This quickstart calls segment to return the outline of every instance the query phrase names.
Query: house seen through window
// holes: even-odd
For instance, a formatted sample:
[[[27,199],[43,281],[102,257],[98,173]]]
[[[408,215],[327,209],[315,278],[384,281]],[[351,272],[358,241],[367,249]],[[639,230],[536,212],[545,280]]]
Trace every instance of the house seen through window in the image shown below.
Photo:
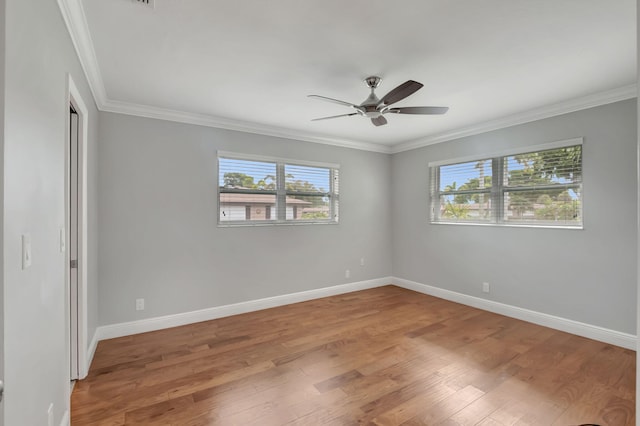
[[[221,154],[218,158],[219,184],[219,224],[275,223],[336,223],[338,219],[338,166],[304,162],[291,162],[282,160],[263,158],[244,158],[235,154]]]

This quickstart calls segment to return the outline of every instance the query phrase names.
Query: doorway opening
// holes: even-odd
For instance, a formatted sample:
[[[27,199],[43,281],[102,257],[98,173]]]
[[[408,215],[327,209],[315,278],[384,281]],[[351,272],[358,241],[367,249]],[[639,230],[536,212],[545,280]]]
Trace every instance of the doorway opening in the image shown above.
[[[68,246],[69,250],[69,285],[70,339],[70,379],[74,380],[79,378],[79,374],[78,361],[79,357],[78,350],[78,311],[79,307],[78,292],[78,238],[79,234],[78,225],[78,152],[79,146],[78,141],[79,119],[77,112],[72,103],[70,104],[69,121],[69,204],[69,242]]]
[[[66,165],[65,215],[66,219],[66,273],[68,304],[67,316],[68,320],[69,352],[69,372],[70,380],[82,379],[88,374],[87,319],[87,167],[87,110],[70,76],[68,80],[67,118]]]

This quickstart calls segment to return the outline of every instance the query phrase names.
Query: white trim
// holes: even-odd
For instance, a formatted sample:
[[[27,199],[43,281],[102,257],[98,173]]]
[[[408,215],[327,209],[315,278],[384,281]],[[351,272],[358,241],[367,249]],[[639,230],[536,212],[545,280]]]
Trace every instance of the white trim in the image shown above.
[[[580,145],[584,144],[584,137],[577,137],[575,138],[550,142],[534,145],[529,145],[525,147],[521,147],[493,152],[473,155],[429,162],[427,167],[438,167],[444,165],[450,165],[467,162],[485,160],[490,160],[495,157],[499,157],[510,156],[534,152]]]
[[[71,39],[77,53],[78,58],[88,82],[96,104],[98,109],[102,110],[103,106],[107,101],[107,97],[105,88],[98,64],[93,42],[89,30],[81,0],[58,0],[59,8],[68,30]]]
[[[392,281],[397,286],[410,290],[484,310],[573,334],[618,346],[635,351],[637,343],[636,336],[560,317],[505,304],[460,293],[404,279],[393,277]]]
[[[65,410],[65,411],[61,420],[60,425],[61,426],[70,426],[70,415],[69,410]]]
[[[481,123],[414,140],[402,142],[391,146],[363,141],[333,137],[328,137],[297,130],[265,125],[203,114],[192,113],[108,99],[81,0],[57,0],[62,15],[84,71],[98,109],[102,111],[231,130],[355,149],[389,154],[393,154],[451,140],[538,120],[637,97],[637,85],[634,84],[546,106]]]
[[[391,146],[349,139],[327,137],[296,130],[263,125],[242,121],[207,115],[172,110],[111,100],[107,100],[99,109],[103,111],[210,127],[283,138],[389,154],[393,154],[478,134],[526,123],[629,99],[636,97],[636,84],[571,100],[500,118],[475,125],[456,129],[435,135],[399,143]]]
[[[334,138],[273,126],[269,126],[210,115],[186,112],[114,100],[108,98],[98,62],[83,6],[81,0],[57,0],[62,15],[86,77],[97,107],[100,111],[117,113],[169,121],[244,132],[323,144],[389,154],[392,148],[384,145],[362,141],[339,138]]]
[[[257,154],[242,154],[244,153],[225,151],[220,150],[216,152],[218,158],[224,158],[236,160],[244,160],[271,163],[285,163],[288,165],[294,165],[314,167],[340,169],[340,164],[310,161],[288,158],[276,157]]]
[[[546,106],[465,127],[418,139],[397,144],[391,147],[391,153],[394,154],[448,141],[488,132],[517,125],[540,120],[599,106],[630,99],[637,97],[637,84],[632,84],[626,86]]]
[[[306,301],[336,295],[383,286],[391,284],[391,277],[385,277],[376,279],[350,283],[306,291],[226,305],[189,312],[123,323],[101,326],[96,331],[98,340],[102,340],[168,328],[225,317]]]
[[[96,329],[93,336],[90,344],[87,351],[87,354],[85,366],[85,371],[88,373],[97,348],[98,342],[98,332]]]
[[[323,136],[297,130],[265,125],[244,121],[204,114],[186,112],[113,100],[108,100],[99,108],[103,111],[149,118],[230,130],[294,140],[310,142],[361,150],[391,154],[391,146],[357,140]]]
[[[636,258],[636,288],[637,292],[636,303],[636,325],[637,335],[640,336],[640,214],[636,213],[636,228],[635,232],[637,253]],[[636,159],[635,163],[636,167],[637,202],[636,204],[637,212],[640,212],[640,97],[638,97],[636,103]],[[640,95],[640,32],[637,28],[640,21],[640,0],[636,2],[636,81],[639,85],[637,95]],[[637,348],[636,361],[636,402],[635,407],[636,413],[640,413],[640,358],[638,354],[640,350],[640,339],[636,343]]]
[[[547,229],[579,230],[584,230],[584,224],[578,226],[558,225],[558,226],[550,224],[544,225],[545,224],[525,223],[516,223],[502,222],[498,223],[492,222],[493,223],[470,222],[456,222],[436,221],[430,220],[429,225],[444,225],[467,226],[495,227],[506,228],[524,228]]]
[[[636,351],[636,336],[568,319],[447,290],[395,277],[385,277],[376,279],[344,284],[335,286],[221,306],[195,311],[123,323],[101,326],[96,331],[92,344],[94,348],[98,341],[195,323],[225,317],[331,296],[388,285],[392,285],[495,313],[611,344]]]
[[[88,121],[89,111],[76,86],[71,75],[67,73],[66,111],[65,115],[67,124],[69,121],[69,105],[73,105],[78,114],[80,130],[79,135],[79,160],[81,168],[79,178],[80,187],[79,198],[80,215],[78,219],[81,226],[78,253],[78,274],[79,278],[78,297],[79,301],[78,324],[78,378],[85,378],[88,373],[87,365],[88,315],[87,309],[88,301],[87,291],[88,271],[88,181],[88,167],[87,163],[88,145]],[[68,123],[65,128],[65,184],[65,205],[69,206],[69,196],[68,185],[69,174],[68,151],[69,129]],[[69,210],[65,207],[65,222],[67,242],[70,240]],[[65,267],[67,288],[69,288],[69,276],[68,272],[69,258],[69,251],[65,252]]]
[[[339,225],[339,221],[336,220],[332,221],[327,220],[323,221],[313,220],[304,220],[300,219],[294,220],[289,220],[283,221],[270,220],[254,221],[218,221],[217,227],[222,228],[228,228],[251,227],[290,226],[321,225]]]

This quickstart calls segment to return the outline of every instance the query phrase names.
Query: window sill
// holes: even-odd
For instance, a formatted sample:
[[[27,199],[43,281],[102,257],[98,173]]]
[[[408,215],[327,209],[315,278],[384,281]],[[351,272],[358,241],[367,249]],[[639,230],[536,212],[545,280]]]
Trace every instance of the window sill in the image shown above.
[[[489,227],[519,228],[559,229],[566,230],[584,230],[584,225],[575,226],[561,225],[537,224],[527,224],[505,223],[483,223],[461,222],[447,222],[441,221],[437,222],[431,221],[428,223],[435,225],[453,225]]]
[[[270,222],[252,222],[248,223],[244,222],[220,223],[217,224],[218,228],[248,227],[259,227],[282,226],[293,226],[316,225],[337,225],[340,223],[336,221],[296,221],[278,222],[272,221]]]

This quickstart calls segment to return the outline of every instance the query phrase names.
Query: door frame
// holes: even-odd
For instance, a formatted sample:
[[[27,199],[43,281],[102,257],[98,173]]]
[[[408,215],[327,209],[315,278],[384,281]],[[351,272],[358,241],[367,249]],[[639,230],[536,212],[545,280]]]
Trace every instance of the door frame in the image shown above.
[[[70,243],[70,142],[70,105],[72,105],[78,116],[78,187],[78,264],[77,273],[78,277],[77,336],[77,358],[76,363],[78,367],[77,374],[71,374],[71,355],[70,327],[71,307],[70,292],[70,250],[66,249],[65,252],[66,314],[66,335],[69,372],[69,378],[77,375],[78,380],[86,377],[88,373],[88,352],[87,277],[88,255],[87,232],[88,225],[87,202],[87,152],[88,130],[88,110],[70,74],[67,74],[67,86],[65,104],[65,208],[65,239]]]

